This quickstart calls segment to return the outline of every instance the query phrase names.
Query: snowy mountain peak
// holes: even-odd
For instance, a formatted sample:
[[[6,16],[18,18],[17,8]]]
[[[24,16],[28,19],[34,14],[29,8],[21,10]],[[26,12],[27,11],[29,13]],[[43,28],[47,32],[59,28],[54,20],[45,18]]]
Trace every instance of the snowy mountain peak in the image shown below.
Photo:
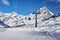
[[[13,17],[15,16],[17,16],[19,15],[15,12],[13,12],[9,15]]]
[[[47,7],[43,7],[41,8],[39,9],[41,10],[47,10]]]
[[[43,15],[47,14],[54,15],[52,12],[47,9],[47,7],[43,7],[38,10],[37,11],[38,14],[45,14]]]

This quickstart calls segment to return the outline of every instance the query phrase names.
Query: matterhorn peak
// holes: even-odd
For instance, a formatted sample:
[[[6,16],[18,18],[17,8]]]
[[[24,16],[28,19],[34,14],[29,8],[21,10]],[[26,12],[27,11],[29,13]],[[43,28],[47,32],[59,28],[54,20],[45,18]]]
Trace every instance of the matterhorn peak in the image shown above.
[[[47,7],[43,7],[38,10],[37,11],[38,14],[44,14],[55,15],[50,11],[49,11]]]

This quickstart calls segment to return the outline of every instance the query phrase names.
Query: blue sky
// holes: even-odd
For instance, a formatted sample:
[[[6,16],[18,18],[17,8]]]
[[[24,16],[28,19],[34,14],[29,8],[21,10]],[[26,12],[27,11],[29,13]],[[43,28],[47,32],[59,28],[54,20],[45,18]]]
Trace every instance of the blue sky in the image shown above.
[[[4,12],[7,13],[14,12],[12,11],[19,13],[17,14],[27,15],[36,11],[40,8],[44,6],[45,6],[51,11],[54,13],[60,12],[60,0],[0,0],[0,12]]]

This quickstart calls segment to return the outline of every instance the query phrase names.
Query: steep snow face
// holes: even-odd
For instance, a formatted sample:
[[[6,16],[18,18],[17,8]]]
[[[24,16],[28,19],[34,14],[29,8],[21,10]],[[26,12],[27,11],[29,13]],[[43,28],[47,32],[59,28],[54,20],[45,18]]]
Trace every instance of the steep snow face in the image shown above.
[[[41,10],[37,10],[37,12],[39,16],[38,17],[40,16],[40,17],[44,18],[48,18],[52,16],[53,15],[55,15],[45,7],[41,8],[39,9]],[[39,14],[40,14],[41,15],[39,15]]]
[[[46,15],[50,14],[48,15],[55,15],[45,7],[43,7],[38,10],[37,11],[38,14],[42,14]]]

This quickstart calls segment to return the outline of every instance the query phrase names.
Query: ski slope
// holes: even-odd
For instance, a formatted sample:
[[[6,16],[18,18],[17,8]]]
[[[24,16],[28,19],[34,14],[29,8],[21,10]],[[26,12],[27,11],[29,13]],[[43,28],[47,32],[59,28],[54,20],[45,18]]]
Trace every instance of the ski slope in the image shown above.
[[[44,27],[40,27],[42,28],[1,28],[0,31],[0,40],[60,40],[60,27],[55,27],[57,28],[51,27],[53,28]]]

